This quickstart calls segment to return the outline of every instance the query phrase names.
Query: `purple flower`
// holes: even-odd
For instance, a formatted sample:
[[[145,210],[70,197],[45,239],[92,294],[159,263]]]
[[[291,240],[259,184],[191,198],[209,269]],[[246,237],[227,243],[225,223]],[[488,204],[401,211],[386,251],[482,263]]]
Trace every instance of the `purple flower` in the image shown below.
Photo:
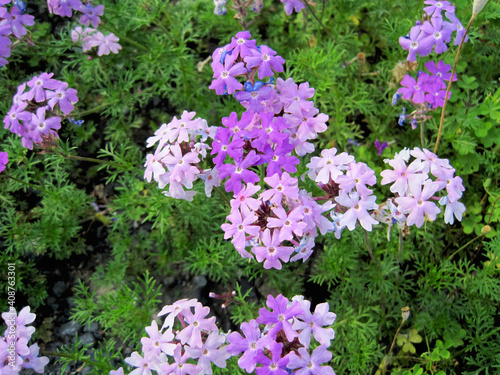
[[[43,89],[55,90],[59,88],[62,82],[51,78],[55,73],[43,73],[39,76],[34,76],[27,84],[31,89],[26,93],[21,96],[21,100],[31,100],[34,98],[36,102],[42,102],[46,100],[46,91]]]
[[[412,62],[416,61],[416,53],[420,56],[425,56],[431,53],[433,44],[431,40],[424,40],[424,33],[421,32],[421,26],[417,25],[412,28],[408,37],[400,37],[399,42],[403,49],[409,51],[407,59],[408,61]]]
[[[334,148],[329,149],[324,149],[321,153],[321,157],[312,157],[310,162],[305,166],[311,170],[308,173],[310,178],[317,182],[321,182],[324,184],[328,184],[330,179],[334,181],[339,176],[343,174],[340,168],[345,168],[345,165],[354,161],[354,157],[344,152],[340,154],[336,155],[338,149]]]
[[[48,0],[49,13],[53,13],[61,16],[72,17],[72,9],[78,11],[82,5],[81,0]]]
[[[292,305],[288,307],[289,300],[280,294],[275,298],[270,295],[268,296],[266,304],[274,312],[271,312],[264,308],[259,309],[259,316],[256,321],[260,324],[273,325],[272,329],[269,332],[269,334],[275,336],[279,331],[283,330],[289,342],[299,335],[292,327],[290,320],[292,318],[303,313],[303,310],[298,301],[293,301]]]
[[[246,216],[252,212],[257,210],[260,206],[261,202],[254,198],[250,197],[262,188],[260,186],[250,183],[238,193],[234,195],[234,199],[230,200],[231,209],[240,209],[242,213]]]
[[[327,302],[316,305],[314,313],[312,315],[310,310],[311,306],[311,302],[307,300],[303,300],[301,303],[304,313],[297,318],[294,322],[293,327],[296,330],[302,330],[299,334],[299,341],[307,348],[309,347],[312,333],[315,339],[321,344],[327,347],[330,347],[330,341],[334,339],[335,334],[333,328],[322,328],[322,326],[331,326],[334,322],[337,316],[333,312],[329,312],[329,306]]]
[[[379,156],[381,155],[384,149],[388,147],[388,143],[385,141],[381,143],[377,138],[374,143],[374,145],[377,150]]]
[[[335,180],[340,186],[340,188],[346,192],[350,192],[354,187],[362,198],[367,196],[371,194],[372,190],[367,188],[366,185],[374,185],[376,182],[375,172],[364,163],[360,162],[357,163],[353,162],[348,165],[348,169],[345,175],[340,176]]]
[[[256,88],[253,87],[249,90],[239,91],[235,94],[235,98],[240,101],[243,106],[250,112],[258,113],[262,112],[264,108],[264,104],[262,103],[271,98],[271,96],[274,91],[273,87],[267,86],[262,86],[264,87]]]
[[[175,348],[176,348],[176,344],[172,343],[174,336],[171,327],[163,333],[159,333],[158,324],[153,320],[150,326],[146,327],[145,329],[149,336],[141,338],[141,342],[143,346],[143,350],[146,356],[153,355],[159,357],[162,352],[168,355],[172,356]]]
[[[454,13],[446,12],[445,14],[448,19],[452,22],[451,25],[452,30],[456,32],[456,36],[454,41],[454,45],[459,45],[465,33],[465,29],[460,21],[456,16]],[[464,42],[468,42],[468,36],[466,35]]]
[[[441,60],[436,64],[434,61],[430,61],[424,64],[427,70],[432,73],[435,77],[445,81],[449,81],[451,77],[451,65],[443,63],[445,62]],[[454,77],[453,76],[453,81],[457,81],[457,78],[456,73]]]
[[[256,225],[251,225],[257,220],[257,216],[253,213],[243,216],[237,211],[235,211],[226,218],[232,223],[230,224],[222,224],[221,227],[225,233],[223,238],[227,239],[233,236],[232,242],[238,252],[245,258],[252,258],[251,254],[245,250],[245,245],[246,233],[247,233],[255,237],[259,235],[260,227]]]
[[[105,55],[109,55],[111,51],[116,54],[122,49],[121,45],[117,43],[120,39],[111,33],[105,37],[100,31],[92,35],[92,43],[91,41],[92,46],[98,46],[98,50],[97,55],[100,56]]]
[[[268,47],[263,44],[260,48],[260,52],[255,50],[251,50],[252,55],[245,57],[244,60],[248,68],[252,68],[258,66],[258,76],[260,80],[266,77],[271,77],[275,74],[271,71],[273,70],[276,72],[283,72],[283,65],[286,61],[280,56],[276,56],[276,52]]]
[[[407,224],[410,226],[414,224],[419,228],[424,224],[424,215],[428,216],[431,221],[435,220],[437,215],[441,210],[437,207],[435,203],[428,201],[439,188],[437,184],[428,179],[423,184],[423,190],[422,187],[422,183],[415,182],[410,184],[409,187],[412,196],[400,197],[395,199],[398,206],[398,211],[405,213],[409,213],[407,220]]]
[[[379,208],[375,201],[376,201],[376,196],[372,195],[361,199],[357,193],[353,193],[349,195],[343,194],[335,198],[336,201],[345,207],[349,208],[344,214],[339,223],[340,226],[347,226],[351,232],[355,228],[357,219],[363,228],[368,231],[372,231],[372,225],[378,224],[378,222],[370,216],[367,210],[375,209]]]
[[[192,347],[202,347],[202,343],[201,334],[202,330],[207,331],[217,331],[218,329],[215,323],[216,318],[214,316],[205,320],[205,317],[210,313],[210,308],[202,305],[201,303],[196,303],[194,310],[194,314],[190,309],[183,311],[184,318],[188,326],[178,333],[177,332],[176,338],[180,340],[183,345],[186,343]]]
[[[293,233],[299,237],[302,237],[303,231],[307,226],[307,224],[301,221],[303,217],[302,208],[298,207],[294,209],[288,213],[284,210],[282,206],[279,206],[272,211],[278,218],[268,218],[268,228],[280,228],[279,239],[281,242],[287,240],[293,240]]]
[[[78,102],[77,90],[70,88],[68,90],[68,83],[62,82],[60,86],[54,91],[46,91],[46,97],[48,100],[48,104],[53,111],[55,105],[58,103],[63,113],[67,115],[74,109],[73,103]]]
[[[411,100],[415,103],[424,103],[425,100],[424,97],[423,85],[425,84],[429,77],[429,75],[425,73],[421,73],[418,78],[417,81],[412,77],[406,74],[400,84],[404,86],[397,91],[403,95],[403,99],[407,100]]]
[[[102,16],[104,11],[104,5],[99,5],[94,8],[91,4],[87,4],[81,6],[79,10],[83,13],[79,20],[80,23],[87,26],[91,23],[94,28],[97,28],[100,22],[100,16]]]
[[[454,13],[455,9],[454,5],[451,5],[449,1],[426,0],[424,3],[430,5],[422,9],[430,16],[435,17],[441,14],[441,11],[445,11],[447,12]]]
[[[261,337],[261,332],[258,324],[254,318],[248,323],[245,322],[241,324],[241,331],[245,334],[245,339],[239,332],[232,332],[227,336],[227,340],[230,344],[226,348],[227,352],[235,356],[242,352],[244,352],[238,361],[238,365],[249,373],[255,370],[256,364],[254,359],[258,352],[268,347],[273,340],[268,336]]]
[[[442,205],[446,205],[445,211],[444,215],[445,223],[449,224],[453,224],[455,216],[460,222],[462,220],[462,216],[466,209],[464,204],[458,201],[452,202],[445,196],[440,199],[439,203]]]
[[[173,357],[174,357],[174,363],[170,364],[166,363],[161,365],[159,373],[165,374],[186,375],[186,374],[193,375],[198,375],[202,371],[202,367],[198,365],[191,364],[186,362],[190,357],[189,353],[186,350],[182,356],[181,354],[183,348],[181,344],[177,344]],[[134,374],[128,374],[131,375],[136,375]]]
[[[42,137],[45,136],[49,137],[50,136],[58,137],[58,133],[54,130],[60,129],[61,125],[61,117],[52,117],[47,119],[45,118],[46,112],[45,106],[37,109],[37,113],[32,115],[31,123],[33,127],[30,133],[33,143],[42,143]]]
[[[308,82],[303,83],[298,86],[293,80],[293,78],[289,78],[285,81],[281,78],[277,79],[276,87],[280,94],[280,100],[284,105],[285,112],[293,113],[299,110],[309,111],[314,107],[314,102],[305,100],[313,97],[315,92],[315,88],[310,88]]]
[[[289,356],[281,357],[283,346],[283,344],[273,341],[270,346],[271,359],[264,355],[262,349],[257,355],[255,360],[263,365],[263,367],[257,367],[255,370],[257,375],[289,375],[285,368],[289,360]]]
[[[288,197],[292,199],[298,199],[298,195],[299,191],[298,186],[298,179],[290,176],[287,172],[284,172],[281,177],[277,174],[264,178],[264,180],[272,189],[267,190],[261,193],[260,198],[265,201],[269,201],[274,204],[280,205],[282,200],[283,196]]]
[[[8,153],[6,152],[0,152],[0,173],[4,171],[5,170],[8,163]]]
[[[196,364],[202,368],[202,373],[209,375],[213,374],[211,363],[213,363],[220,368],[226,368],[226,360],[232,355],[227,352],[225,347],[222,346],[226,340],[225,337],[217,332],[211,332],[206,339],[206,340],[200,348],[185,347],[186,351],[190,357],[194,359],[198,358],[198,363]]]
[[[298,14],[301,10],[305,8],[305,6],[302,0],[281,0],[281,2],[284,3],[285,13],[290,16],[294,9]]]
[[[251,36],[250,31],[241,31],[236,34],[236,37],[233,37],[231,42],[227,50],[232,50],[232,55],[235,60],[239,55],[243,60],[247,56],[251,56],[253,50],[257,51],[256,40],[250,40]]]
[[[30,15],[23,15],[17,7],[12,7],[10,13],[6,13],[3,17],[5,18],[0,22],[0,29],[7,28],[8,32],[3,32],[2,35],[9,35],[12,33],[16,38],[20,38],[28,32],[23,25],[29,26],[33,26],[35,24],[34,20],[34,16]]]
[[[230,176],[229,180],[225,182],[225,188],[227,192],[232,191],[236,194],[242,189],[241,182],[242,180],[247,183],[257,183],[260,179],[258,175],[254,172],[247,169],[256,164],[260,160],[260,156],[257,155],[253,149],[245,158],[246,159],[235,160],[235,165],[231,164],[224,164],[217,168],[219,171],[219,178],[222,180],[229,176]]]
[[[446,96],[446,86],[443,81],[437,81],[430,85],[428,84],[424,86],[424,91],[428,92],[425,96],[425,101],[432,105],[432,108],[443,107]],[[451,91],[450,91],[447,98],[451,95]]]
[[[10,49],[11,42],[9,38],[4,36],[0,36],[0,66],[4,66],[9,62],[4,58],[6,57],[10,57],[11,53],[11,47]]]
[[[430,43],[435,46],[435,53],[439,54],[446,51],[447,47],[446,43],[450,42],[452,29],[451,24],[447,23],[443,26],[443,21],[441,16],[437,16],[432,18],[430,22],[429,21],[425,21],[421,28],[423,32],[427,34],[422,41],[422,43]]]
[[[214,89],[217,95],[223,95],[226,90],[228,94],[233,94],[236,90],[240,90],[244,86],[234,78],[234,76],[247,74],[247,70],[242,62],[233,65],[233,59],[226,59],[224,65],[214,60],[214,64],[212,65],[214,72],[213,78],[216,78],[209,87],[210,89]]]
[[[294,251],[293,247],[280,246],[282,241],[279,239],[280,235],[280,231],[275,228],[271,238],[270,230],[266,229],[261,237],[264,246],[254,247],[252,251],[253,251],[258,262],[265,260],[264,265],[265,269],[275,268],[276,269],[281,269],[282,267],[280,260],[284,262],[289,262],[290,256]]]
[[[385,185],[392,182],[395,182],[390,188],[390,192],[396,193],[400,196],[404,196],[408,189],[409,184],[416,183],[420,183],[427,178],[427,173],[422,173],[425,166],[421,161],[417,160],[413,161],[408,167],[405,161],[400,155],[396,155],[396,157],[388,162],[395,170],[385,170],[380,173],[383,178],[380,184]]]
[[[298,350],[300,357],[292,351],[290,355],[289,363],[287,364],[287,368],[292,369],[300,369],[292,373],[296,375],[336,375],[330,366],[319,366],[323,363],[328,362],[332,359],[332,353],[326,349],[326,348],[323,344],[315,349],[310,356],[306,348],[299,348]]]

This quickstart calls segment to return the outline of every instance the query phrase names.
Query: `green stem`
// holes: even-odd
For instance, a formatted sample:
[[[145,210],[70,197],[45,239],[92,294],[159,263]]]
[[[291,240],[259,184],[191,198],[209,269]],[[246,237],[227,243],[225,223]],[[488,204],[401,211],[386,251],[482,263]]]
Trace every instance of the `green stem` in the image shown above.
[[[436,155],[438,148],[443,128],[444,121],[445,111],[449,96],[454,75],[455,75],[456,68],[462,47],[465,41],[466,36],[467,36],[472,23],[477,15],[473,14],[468,24],[459,46],[455,59],[449,82],[447,88],[443,106],[441,114],[440,123],[436,142],[434,152]]]
[[[322,22],[317,16],[310,4],[309,4],[307,0],[304,1],[304,2],[309,11],[313,16],[316,20],[321,26],[329,37],[333,40],[334,39],[332,35],[326,27]]]
[[[364,230],[365,242],[367,248],[372,261],[378,266],[380,266],[375,258],[369,243],[368,235],[368,231],[366,230]]]
[[[230,202],[228,198],[224,193],[220,187],[214,186],[214,188],[224,201],[229,205],[230,205]]]
[[[106,67],[103,62],[101,58],[99,58],[99,62],[102,68],[102,70],[107,81],[109,87],[112,88],[113,86],[112,82],[110,78]]]
[[[454,256],[466,247],[476,240],[484,236],[487,233],[481,233],[481,234],[477,236],[471,240],[461,247],[451,255],[451,256],[447,259],[451,261]]]
[[[124,165],[115,162],[98,159],[94,158],[84,157],[72,155],[67,155],[62,152],[59,152],[60,155],[68,159],[78,160],[82,161],[86,161],[101,164],[105,164],[114,167],[124,167]]]
[[[99,112],[103,109],[107,107],[120,101],[121,100],[113,100],[115,101],[108,102],[88,110],[79,112],[75,114],[75,117],[83,117],[89,114]]]
[[[38,190],[45,191],[45,189],[43,186],[37,185],[32,184],[18,179],[8,174],[4,173],[3,172],[0,176],[1,177],[8,178],[13,180],[17,182],[33,188],[34,189]]]
[[[385,375],[386,372],[386,368],[395,343],[396,341],[397,336],[405,321],[405,319],[403,319],[401,323],[394,336],[389,352],[383,363],[383,365],[382,374]]]
[[[145,46],[127,37],[120,33],[119,33],[112,29],[101,23],[100,27],[114,34],[121,40],[126,41],[126,42],[135,46],[151,54],[151,50]]]

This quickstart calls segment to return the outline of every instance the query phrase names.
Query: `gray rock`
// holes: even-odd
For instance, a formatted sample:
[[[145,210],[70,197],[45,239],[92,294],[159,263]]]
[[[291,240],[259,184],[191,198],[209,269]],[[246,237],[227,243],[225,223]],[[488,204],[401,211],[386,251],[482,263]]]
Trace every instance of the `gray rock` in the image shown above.
[[[92,371],[92,367],[91,366],[87,366],[83,368],[81,372],[82,375],[84,375],[88,374]]]
[[[87,332],[80,336],[79,335],[79,340],[86,345],[88,345],[92,346],[95,344],[95,340],[93,335],[89,332]]]
[[[84,326],[83,332],[89,332],[94,333],[98,331],[99,327],[99,326],[97,322],[92,322],[88,325]]]
[[[70,321],[64,324],[63,324],[59,330],[59,334],[61,337],[74,336],[75,336],[78,331],[81,327],[81,326],[78,322],[74,321]]]
[[[195,278],[194,276],[194,281],[199,288],[203,288],[207,284],[207,280],[205,276],[196,276]]]
[[[64,292],[67,288],[66,283],[62,281],[57,281],[53,288],[54,289],[52,289],[56,297],[60,297]]]

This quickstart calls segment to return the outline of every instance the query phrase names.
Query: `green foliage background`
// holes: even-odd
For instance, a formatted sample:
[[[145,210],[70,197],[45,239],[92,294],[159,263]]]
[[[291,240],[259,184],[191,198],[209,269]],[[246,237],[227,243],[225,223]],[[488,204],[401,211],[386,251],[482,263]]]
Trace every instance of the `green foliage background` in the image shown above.
[[[225,16],[215,16],[210,0],[184,0],[176,2],[133,0],[99,2],[106,6],[100,31],[116,33],[123,48],[119,54],[90,58],[71,42],[70,31],[78,21],[48,14],[46,1],[30,1],[28,11],[39,16],[27,37],[15,48],[7,66],[0,70],[0,113],[8,113],[17,85],[44,71],[53,72],[55,78],[78,90],[79,101],[73,118],[86,120],[80,128],[66,122],[60,134],[63,153],[119,162],[119,167],[88,163],[58,154],[26,150],[12,133],[0,129],[1,151],[9,152],[9,168],[0,177],[1,248],[0,263],[17,262],[17,287],[35,311],[48,296],[44,274],[37,268],[41,258],[66,259],[89,252],[88,227],[105,227],[106,243],[98,245],[108,256],[89,279],[76,284],[73,318],[81,323],[98,321],[107,333],[97,355],[92,374],[111,370],[123,359],[119,347],[137,348],[144,329],[161,307],[159,300],[161,280],[168,275],[205,275],[220,286],[235,289],[242,279],[263,280],[272,290],[290,297],[296,294],[310,295],[316,303],[327,301],[337,316],[332,365],[337,374],[373,374],[381,369],[401,320],[401,307],[410,306],[411,318],[403,325],[388,364],[390,374],[492,374],[500,372],[499,301],[500,297],[499,170],[500,136],[499,31],[500,5],[491,1],[473,24],[457,69],[458,76],[447,111],[444,132],[438,155],[449,160],[464,181],[466,213],[462,223],[446,226],[441,217],[401,239],[393,228],[388,242],[385,225],[380,225],[366,238],[361,228],[344,232],[340,241],[329,235],[318,240],[314,256],[304,264],[286,264],[281,271],[264,269],[255,261],[242,260],[220,230],[228,211],[227,203],[216,194],[207,200],[200,185],[193,203],[166,198],[155,186],[144,181],[145,141],[159,126],[188,109],[215,126],[232,111],[242,112],[242,108],[232,96],[220,97],[208,89],[212,78],[209,62],[202,64],[215,48],[228,43],[242,27],[231,8]],[[283,78],[293,77],[297,83],[308,81],[316,90],[314,105],[330,116],[329,129],[317,139],[316,149],[335,147],[349,152],[379,172],[385,168],[383,161],[405,147],[434,147],[439,123],[439,110],[425,125],[423,133],[396,125],[403,103],[389,104],[402,76],[398,67],[407,56],[398,43],[421,15],[424,1],[352,0],[318,1],[314,8],[287,17],[279,1],[265,1],[261,14],[249,13],[246,21],[253,38],[277,51],[287,61]],[[256,316],[265,301],[249,301],[240,294],[230,310],[235,324]],[[78,341],[61,361],[65,364],[89,360]],[[471,13],[471,1],[456,0],[456,13],[465,25]],[[233,358],[226,369],[216,369],[215,374],[243,374]],[[377,139],[392,143],[380,158],[372,144]],[[457,47],[439,57],[452,64]],[[380,198],[389,193],[388,187],[379,187],[376,193]],[[367,245],[372,249],[377,262],[369,260]],[[349,139],[357,140],[359,146],[349,145]],[[429,58],[421,58],[418,70]]]

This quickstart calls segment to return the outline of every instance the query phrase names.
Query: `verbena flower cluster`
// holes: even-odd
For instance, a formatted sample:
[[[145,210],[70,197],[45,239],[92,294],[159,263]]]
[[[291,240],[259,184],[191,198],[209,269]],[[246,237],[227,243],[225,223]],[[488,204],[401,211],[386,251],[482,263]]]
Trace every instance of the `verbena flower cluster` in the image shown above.
[[[423,21],[418,20],[407,36],[398,38],[402,48],[409,51],[407,60],[412,63],[416,62],[416,56],[428,56],[434,48],[435,54],[440,54],[448,50],[447,43],[451,42],[453,32],[455,33],[454,44],[459,45],[466,31],[455,14],[455,7],[447,1],[425,0],[427,6],[423,9],[425,13]],[[400,97],[411,102],[415,109],[412,113],[406,115],[406,109],[404,108],[399,120],[399,125],[403,125],[406,119],[409,119],[413,129],[417,128],[417,124],[428,119],[428,112],[443,106],[446,95],[446,85],[444,81],[457,80],[456,76],[452,77],[450,71],[451,65],[445,64],[442,60],[437,62],[429,61],[424,65],[428,72],[418,71],[416,78],[406,75],[401,82],[402,86],[393,97],[394,106]]]
[[[8,163],[8,153],[6,152],[0,152],[0,173],[4,171],[5,170]]]
[[[465,206],[458,201],[465,189],[461,178],[454,175],[455,171],[446,159],[441,159],[428,150],[415,147],[412,151],[405,150],[396,155],[394,159],[384,161],[394,169],[381,171],[383,185],[393,183],[390,187],[391,192],[395,193],[395,198],[388,199],[381,208],[385,213],[381,215],[380,221],[384,221],[391,225],[396,223],[401,227],[415,225],[421,228],[426,217],[433,221],[441,210],[433,201],[437,201],[446,208],[444,218],[446,223],[453,224],[455,217],[462,221],[462,215],[465,211]],[[440,190],[446,191],[446,195],[439,197],[435,195]],[[410,155],[415,158],[410,164]]]
[[[74,109],[74,103],[78,102],[77,91],[72,88],[68,88],[68,83],[52,79],[53,73],[43,73],[38,76],[35,76],[26,83],[21,84],[17,89],[17,93],[13,98],[13,103],[11,108],[3,120],[5,129],[10,129],[11,132],[18,135],[21,139],[23,147],[33,149],[33,144],[44,145],[51,144],[53,139],[58,137],[57,131],[61,126],[61,121],[63,117],[67,117]]]
[[[0,338],[0,374],[11,375],[18,374],[22,368],[31,369],[38,373],[43,373],[44,368],[50,360],[46,357],[38,357],[39,351],[38,343],[33,344],[27,347],[32,335],[35,331],[35,327],[27,326],[35,320],[36,315],[30,312],[30,307],[24,307],[18,314],[13,307],[9,312],[2,313],[2,317],[7,326],[4,336]]]
[[[74,43],[81,43],[83,52],[89,51],[94,47],[98,47],[97,56],[108,55],[110,52],[117,53],[122,47],[118,44],[119,38],[112,33],[105,35],[96,29],[101,22],[100,18],[104,13],[104,5],[93,6],[89,1],[85,5],[79,0],[48,0],[49,12],[65,17],[72,17],[72,10],[83,13],[79,19],[80,24],[87,26],[91,24],[93,28],[87,27],[83,29],[81,26],[76,26],[71,32],[71,38]]]
[[[214,79],[210,87],[218,94],[234,94],[246,110],[240,117],[234,112],[222,119],[222,127],[211,127],[201,118],[194,118],[195,113],[184,111],[180,119],[175,118],[168,124],[163,124],[147,142],[148,148],[158,143],[155,153],[147,155],[145,177],[147,181],[156,180],[160,189],[169,188],[164,194],[171,197],[191,200],[196,192],[183,190],[192,188],[195,180],[199,178],[204,181],[207,196],[224,181],[225,191],[233,193],[227,223],[222,225],[225,239],[229,239],[243,258],[256,258],[267,269],[272,268],[281,269],[283,262],[305,260],[311,255],[318,233],[334,232],[339,239],[343,228],[354,230],[358,222],[366,230],[371,231],[377,220],[379,206],[371,188],[377,181],[374,171],[364,163],[355,161],[354,157],[334,148],[321,151],[321,157],[313,157],[307,167],[307,174],[327,195],[315,198],[308,191],[299,189],[299,179],[291,175],[297,171],[298,158],[314,151],[314,145],[308,142],[327,129],[328,116],[320,113],[311,100],[315,92],[307,82],[297,85],[291,77],[285,81],[279,77],[274,85],[273,72],[283,71],[284,60],[266,45],[258,46],[247,31],[237,33],[229,44],[214,51],[212,64]],[[214,168],[202,170],[199,164],[212,149]],[[422,213],[415,222],[411,214],[407,224],[420,226],[424,217]],[[247,80],[244,84],[238,81],[239,76]],[[406,195],[406,191],[399,191],[401,199]],[[270,78],[266,83],[256,79]],[[456,216],[461,217],[459,207]],[[454,196],[450,202],[457,202]]]
[[[275,297],[268,295],[267,306],[271,311],[264,308],[260,309],[258,318],[241,324],[241,330],[244,336],[237,332],[221,334],[215,323],[215,317],[206,318],[211,310],[194,299],[183,299],[163,308],[157,316],[166,316],[161,329],[155,320],[145,329],[149,336],[141,339],[143,354],[135,352],[124,361],[134,368],[128,375],[171,374],[209,375],[213,374],[212,365],[222,368],[226,368],[226,360],[233,356],[239,356],[238,365],[249,373],[255,371],[258,375],[273,374],[287,374],[306,375],[311,374],[334,375],[333,368],[321,364],[331,361],[332,355],[327,349],[334,336],[334,331],[331,327],[337,316],[329,310],[328,303],[319,304],[312,313],[310,302],[299,296],[290,301],[282,295]],[[110,371],[110,375],[124,375],[124,369]],[[311,345],[312,337],[319,345]],[[179,330],[173,329],[180,326]]]
[[[11,35],[18,39],[27,34],[27,29],[23,26],[32,26],[35,24],[34,20],[34,16],[23,14],[26,8],[25,4],[22,2],[15,2],[8,10],[4,5],[10,4],[12,0],[0,0],[0,67],[5,65],[9,62],[5,59],[11,56],[11,48],[12,42],[9,38]]]
[[[298,12],[305,8],[304,0],[279,0],[284,4],[284,8],[287,15],[291,15],[293,11]],[[263,6],[263,0],[248,0],[244,1],[243,5],[246,9],[250,6],[253,11],[258,13],[262,10]],[[214,8],[214,13],[219,16],[226,14],[227,10],[226,8],[227,4],[227,0],[214,0],[215,10]]]

